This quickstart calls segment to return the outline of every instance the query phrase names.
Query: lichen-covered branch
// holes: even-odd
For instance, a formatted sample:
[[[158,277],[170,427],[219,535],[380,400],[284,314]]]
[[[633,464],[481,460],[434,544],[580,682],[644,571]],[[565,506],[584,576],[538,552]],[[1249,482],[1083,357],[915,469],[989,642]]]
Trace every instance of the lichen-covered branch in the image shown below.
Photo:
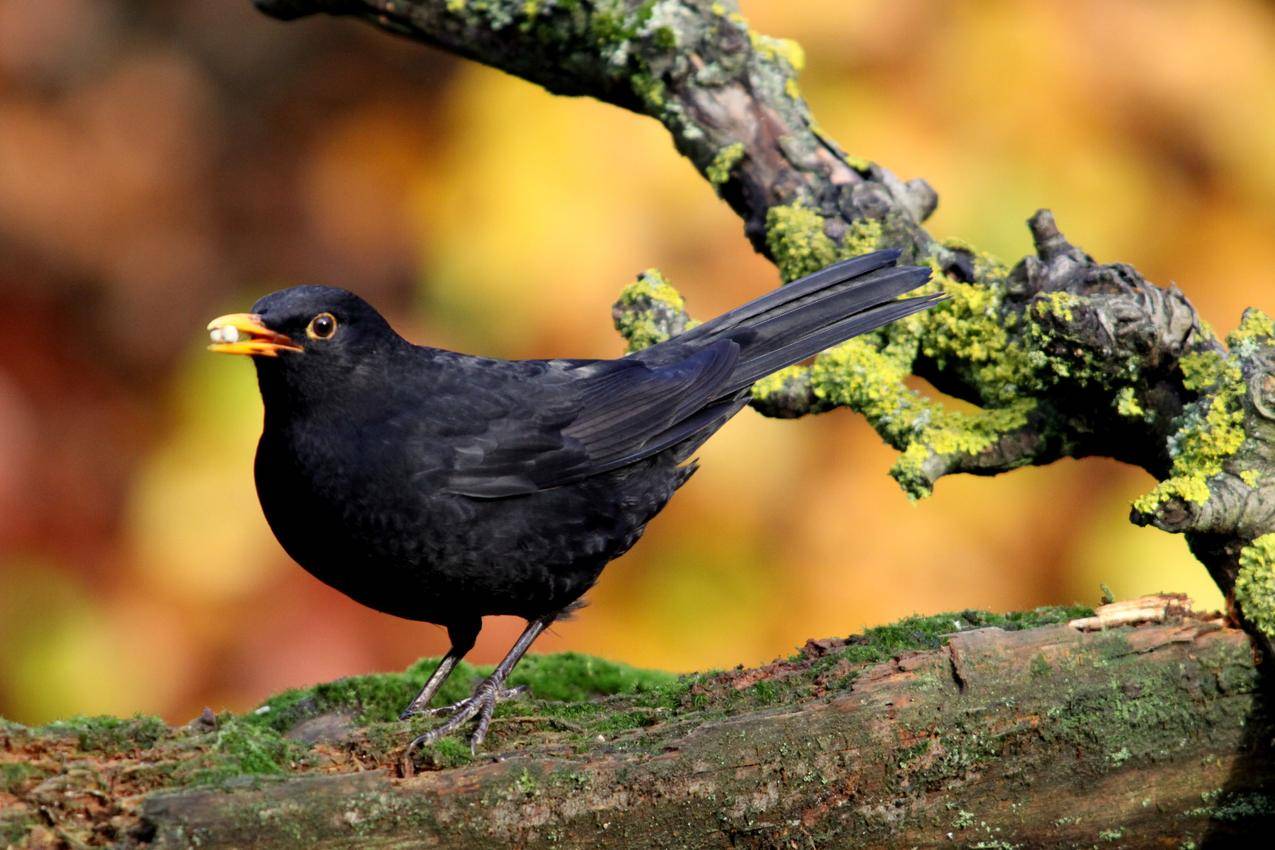
[[[559,93],[590,96],[660,119],[681,151],[741,217],[752,245],[772,259],[787,282],[835,260],[882,247],[901,248],[907,261],[931,265],[934,287],[951,296],[944,304],[763,382],[755,389],[756,408],[771,415],[797,416],[843,406],[860,411],[901,455],[892,473],[912,497],[926,496],[940,477],[957,472],[991,474],[1066,457],[1111,456],[1148,469],[1161,483],[1133,506],[1132,521],[1182,533],[1267,651],[1275,650],[1275,633],[1258,625],[1275,622],[1275,575],[1259,538],[1275,532],[1275,333],[1266,314],[1250,310],[1224,347],[1178,290],[1157,288],[1124,263],[1099,263],[1066,240],[1046,211],[1030,219],[1036,253],[1010,267],[960,242],[937,242],[921,225],[937,204],[936,193],[922,180],[904,181],[872,161],[848,155],[819,132],[795,81],[804,59],[797,44],[753,32],[731,0],[258,0],[261,9],[283,18],[319,12],[361,17],[385,29],[506,70]],[[647,276],[617,304],[617,324],[633,345],[645,345],[686,326],[688,317],[675,290]],[[912,390],[902,382],[909,373],[923,377],[941,392],[978,406],[973,414]]]
[[[423,661],[405,673],[360,677],[278,695],[247,715],[206,715],[181,728],[152,719],[77,718],[37,730],[0,722],[0,846],[156,848],[547,847],[963,847],[1010,848],[1218,846],[1262,828],[1275,814],[1272,726],[1247,638],[1219,621],[1192,616],[1181,598],[1160,597],[1089,610],[1052,609],[1002,616],[969,611],[907,620],[848,638],[810,641],[797,655],[760,668],[678,678],[575,655],[531,656],[518,674],[540,697],[499,707],[486,754],[475,760],[463,743],[444,740],[409,766],[401,763],[402,746],[415,732],[393,718],[433,666]],[[448,684],[458,694],[468,681]]]

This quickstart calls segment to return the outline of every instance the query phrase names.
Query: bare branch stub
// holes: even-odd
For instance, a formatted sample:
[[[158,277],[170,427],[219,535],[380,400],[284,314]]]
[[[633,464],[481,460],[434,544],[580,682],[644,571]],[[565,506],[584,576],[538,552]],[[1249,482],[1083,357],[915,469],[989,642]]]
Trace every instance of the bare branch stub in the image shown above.
[[[901,455],[892,473],[912,497],[925,496],[942,476],[956,472],[992,474],[1067,457],[1105,455],[1139,465],[1161,482],[1133,505],[1132,521],[1187,534],[1192,547],[1267,649],[1275,629],[1275,334],[1270,318],[1251,310],[1224,347],[1179,290],[1154,286],[1129,265],[1099,263],[1067,240],[1046,210],[1028,222],[1037,251],[1012,267],[961,242],[935,240],[921,225],[937,205],[937,194],[922,180],[905,181],[874,162],[848,155],[818,131],[796,82],[804,60],[799,45],[753,32],[733,0],[482,0],[254,0],[261,10],[284,19],[319,13],[358,17],[386,30],[501,69],[561,94],[590,96],[655,118],[741,220],[753,246],[774,261],[786,282],[840,258],[884,247],[901,248],[906,261],[931,265],[935,283],[950,296],[946,304],[765,380],[755,389],[755,407],[769,415],[798,416],[844,406],[858,410]],[[638,298],[630,288],[617,304],[616,317],[632,344],[648,344],[690,320],[675,290],[668,286]],[[956,411],[903,385],[908,374],[921,375],[942,392],[977,405],[976,413]]]

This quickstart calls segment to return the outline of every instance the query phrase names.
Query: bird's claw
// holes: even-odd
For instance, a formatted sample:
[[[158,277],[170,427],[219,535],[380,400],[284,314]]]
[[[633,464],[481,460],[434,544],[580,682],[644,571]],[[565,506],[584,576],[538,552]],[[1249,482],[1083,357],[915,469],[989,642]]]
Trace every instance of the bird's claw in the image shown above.
[[[424,709],[419,713],[434,716],[449,716],[465,710],[468,705],[477,697],[477,692],[473,696],[445,706]],[[527,685],[522,685],[510,688],[502,688],[495,692],[495,700],[498,702],[516,698],[527,691]]]
[[[433,743],[454,732],[471,719],[477,718],[474,730],[470,738],[470,752],[475,754],[485,739],[496,706],[499,702],[518,697],[527,691],[527,685],[505,688],[490,680],[486,680],[478,686],[470,697],[450,705],[414,712],[434,716],[451,715],[445,723],[417,737],[410,742],[404,754],[404,758],[410,760],[412,754],[418,747]]]
[[[408,720],[413,717],[425,715],[434,716],[440,716],[451,715],[464,709],[475,697],[470,697],[445,706],[429,708],[425,705],[414,702],[405,708],[398,716],[398,720]],[[501,688],[497,695],[497,702],[515,698],[528,691],[528,685],[521,685],[510,688]]]

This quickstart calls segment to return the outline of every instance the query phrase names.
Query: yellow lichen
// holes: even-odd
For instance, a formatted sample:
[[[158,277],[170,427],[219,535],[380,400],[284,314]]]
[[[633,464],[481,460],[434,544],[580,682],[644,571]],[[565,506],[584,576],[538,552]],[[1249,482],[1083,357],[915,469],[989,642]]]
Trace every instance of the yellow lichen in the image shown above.
[[[1150,492],[1135,499],[1132,505],[1135,512],[1146,515],[1153,514],[1162,504],[1175,498],[1188,502],[1199,504],[1207,502],[1210,494],[1206,478],[1194,476],[1180,476],[1166,479]]]
[[[1275,320],[1262,311],[1255,308],[1249,308],[1244,311],[1239,327],[1228,335],[1227,340],[1228,347],[1234,351],[1240,350],[1263,341],[1275,340]],[[1239,353],[1248,353],[1243,350]]]
[[[760,401],[764,401],[770,398],[776,393],[782,390],[790,380],[797,379],[809,372],[809,366],[798,364],[780,370],[757,381],[753,386],[751,392],[753,399]]]
[[[1275,532],[1257,538],[1241,550],[1239,558],[1239,569],[1234,588],[1234,597],[1245,619],[1269,638],[1275,639]]]
[[[877,219],[861,218],[854,221],[849,225],[843,237],[840,254],[844,259],[865,254],[875,251],[882,247],[884,233],[883,224]]]
[[[754,50],[765,59],[773,61],[781,57],[794,72],[799,72],[805,68],[805,52],[799,43],[791,39],[777,38],[757,33],[750,30],[749,35]]]
[[[1167,501],[1177,497],[1199,505],[1208,502],[1210,493],[1207,480],[1223,471],[1226,461],[1237,452],[1245,440],[1243,400],[1246,394],[1246,387],[1239,364],[1219,351],[1205,350],[1184,355],[1179,362],[1185,388],[1202,394],[1200,399],[1187,407],[1181,416],[1182,423],[1170,440],[1170,453],[1173,459],[1171,477],[1134,502],[1135,511],[1145,514],[1152,514]]]
[[[1117,412],[1121,417],[1140,419],[1146,418],[1146,411],[1139,402],[1133,387],[1125,386],[1116,395],[1114,403]]]
[[[653,268],[643,271],[635,282],[628,285],[623,291],[620,297],[621,303],[633,303],[639,298],[644,297],[657,301],[663,302],[676,310],[680,311],[685,309],[685,302],[679,291],[669,283],[657,269]]]
[[[745,156],[745,145],[741,142],[737,142],[719,150],[712,161],[705,170],[705,174],[711,184],[715,187],[719,187],[727,182],[734,167]]]
[[[1033,302],[1036,314],[1042,318],[1049,315],[1069,323],[1074,321],[1073,308],[1080,303],[1080,299],[1074,294],[1064,291],[1056,291],[1039,294]]]
[[[954,280],[931,261],[933,290],[945,293],[949,299],[923,314],[919,329],[921,352],[943,369],[950,368],[966,374],[979,391],[983,401],[994,406],[1008,405],[1018,398],[1023,389],[1034,383],[1031,359],[1026,351],[1011,340],[1009,333],[1013,317],[1007,317],[1002,308],[1002,289],[992,283],[965,283]]]
[[[904,343],[878,348],[875,335],[855,338],[818,357],[810,371],[812,390],[817,398],[854,409],[864,415],[883,438],[903,452],[891,473],[912,499],[929,495],[932,478],[923,468],[932,456],[976,455],[990,448],[1001,435],[1025,425],[1036,403],[1032,398],[1020,399],[1004,407],[984,409],[970,413],[950,411],[907,387],[902,380],[910,372],[911,358]]]
[[[771,207],[767,212],[766,224],[768,248],[785,282],[790,282],[827,266],[838,258],[838,246],[824,231],[825,219],[816,211],[797,202],[792,204]]]
[[[685,311],[685,302],[680,293],[666,281],[657,269],[649,269],[640,274],[637,280],[624,288],[616,302],[615,321],[616,328],[628,342],[630,352],[637,351],[666,340],[669,336],[667,329],[669,319]],[[694,324],[687,323],[686,330]]]

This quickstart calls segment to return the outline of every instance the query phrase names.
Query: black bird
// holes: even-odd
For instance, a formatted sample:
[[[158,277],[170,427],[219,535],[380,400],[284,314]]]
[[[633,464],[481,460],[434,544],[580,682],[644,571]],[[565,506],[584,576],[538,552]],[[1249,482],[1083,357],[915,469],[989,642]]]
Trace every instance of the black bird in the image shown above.
[[[482,744],[496,703],[516,693],[504,684],[509,673],[543,629],[578,603],[609,561],[625,553],[696,467],[691,454],[748,402],[753,382],[840,342],[933,305],[938,295],[896,300],[928,280],[929,269],[896,266],[898,251],[881,251],[832,265],[657,345],[619,359],[497,360],[411,344],[398,335],[377,311],[350,291],[303,285],[267,295],[246,314],[225,315],[209,324],[213,351],[254,356],[265,419],[255,459],[256,488],[268,524],[287,553],[320,580],[377,611],[446,626],[452,647],[401,716],[421,713],[460,659],[473,647],[484,615],[517,615],[529,623],[511,650],[469,698],[432,713],[451,713],[447,722],[414,740],[412,746],[449,734],[476,716],[471,747]]]

